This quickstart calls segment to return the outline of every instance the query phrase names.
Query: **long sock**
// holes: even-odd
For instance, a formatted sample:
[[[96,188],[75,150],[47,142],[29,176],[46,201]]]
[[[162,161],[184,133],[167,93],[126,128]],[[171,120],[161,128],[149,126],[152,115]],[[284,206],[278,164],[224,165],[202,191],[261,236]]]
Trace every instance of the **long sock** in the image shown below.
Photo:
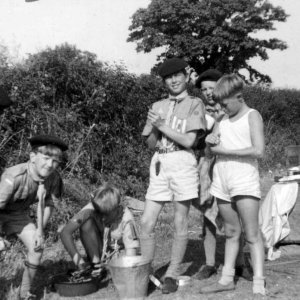
[[[229,268],[228,269],[225,265],[222,270],[222,274],[220,279],[219,282],[219,283],[223,285],[227,285],[232,282],[233,282],[235,273],[235,269]]]
[[[240,237],[239,250],[236,260],[236,266],[243,267],[241,266],[245,266],[245,261],[244,254],[243,250],[245,245],[244,234],[243,232]]]
[[[259,294],[265,295],[265,277],[253,276],[253,293],[256,294],[256,293]]]
[[[187,234],[181,235],[176,235],[175,233],[173,243],[172,245],[171,258],[170,264],[166,273],[165,277],[177,278],[180,275],[179,272],[180,265],[184,257],[187,245],[188,240],[188,236]]]
[[[27,292],[31,292],[31,291],[33,280],[37,271],[37,266],[34,267],[36,268],[29,267],[25,265],[25,268],[23,273],[22,280],[20,288],[20,296],[24,297],[29,293]]]
[[[148,234],[143,234],[143,232],[140,236],[140,240],[141,252],[142,256],[146,258],[147,260],[151,261],[154,259],[155,251],[155,235],[154,233]]]
[[[211,266],[215,266],[216,245],[216,229],[214,225],[206,218],[204,218],[204,226],[205,234],[203,243],[204,247],[205,254],[206,260],[206,265]]]

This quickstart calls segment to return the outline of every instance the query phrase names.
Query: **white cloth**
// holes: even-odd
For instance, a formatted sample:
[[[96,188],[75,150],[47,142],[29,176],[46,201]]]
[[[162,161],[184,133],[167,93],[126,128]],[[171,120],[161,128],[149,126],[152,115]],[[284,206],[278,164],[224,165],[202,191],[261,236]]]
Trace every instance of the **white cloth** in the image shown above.
[[[291,182],[289,183],[278,183],[273,185],[269,191],[266,197],[263,201],[260,207],[259,214],[259,222],[260,226],[263,236],[266,248],[268,248],[268,259],[273,260],[279,257],[280,253],[274,249],[274,246],[280,241],[288,236],[290,232],[290,228],[288,218],[296,202],[297,195],[298,191],[298,184],[295,182]]]

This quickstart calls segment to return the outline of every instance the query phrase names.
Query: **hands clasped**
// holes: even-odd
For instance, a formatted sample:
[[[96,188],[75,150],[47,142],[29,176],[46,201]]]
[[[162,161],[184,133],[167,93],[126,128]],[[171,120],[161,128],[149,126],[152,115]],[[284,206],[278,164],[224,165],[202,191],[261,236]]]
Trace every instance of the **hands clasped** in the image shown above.
[[[150,120],[152,125],[157,128],[159,128],[165,124],[165,119],[161,118],[162,117],[153,110],[154,109],[149,109],[148,116],[147,116],[149,120]]]

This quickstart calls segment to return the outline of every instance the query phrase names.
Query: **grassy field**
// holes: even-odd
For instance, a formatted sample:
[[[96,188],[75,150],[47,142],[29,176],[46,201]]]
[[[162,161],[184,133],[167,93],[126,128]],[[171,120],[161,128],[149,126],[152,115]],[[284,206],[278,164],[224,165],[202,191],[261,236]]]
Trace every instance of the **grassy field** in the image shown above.
[[[203,286],[213,282],[217,280],[219,274],[207,280],[199,281],[193,278],[201,266],[204,262],[204,252],[201,240],[201,214],[193,207],[190,214],[189,233],[189,241],[188,246],[182,267],[182,273],[192,277],[190,285],[180,288],[177,293],[169,295],[162,295],[160,290],[154,288],[154,286],[150,285],[148,299],[161,299],[165,300],[170,299],[218,299],[221,297],[225,299],[252,299],[251,287],[251,283],[241,279],[237,282],[237,287],[235,291],[231,292],[208,296],[199,294],[199,289]],[[300,287],[300,247],[296,245],[281,247],[282,255],[280,259],[272,262],[266,261],[266,267],[267,287],[271,294],[270,298],[283,299],[299,299]],[[45,250],[41,269],[39,271],[37,285],[38,299],[50,300],[61,299],[58,294],[50,289],[50,283],[49,279],[52,275],[66,271],[71,266],[70,259],[59,241],[51,245],[49,243]],[[24,253],[24,249],[21,244],[17,242],[5,256],[5,260],[1,262],[0,279],[0,299],[6,299],[10,300],[17,299],[17,287],[20,283],[23,265]],[[154,267],[158,278],[164,274],[169,257],[173,232],[172,221],[172,205],[167,205],[164,210],[159,219],[157,230],[158,239]],[[88,296],[74,298],[79,300],[100,299],[118,299],[118,294],[111,280],[106,280],[97,292]],[[297,221],[300,217],[300,205],[298,196],[296,207],[290,218],[291,227],[298,236],[300,236],[300,230],[297,226]],[[224,242],[224,238],[218,235],[217,256],[217,265],[223,264]],[[262,185],[263,195],[265,195],[273,183],[272,179],[265,177],[262,181]]]

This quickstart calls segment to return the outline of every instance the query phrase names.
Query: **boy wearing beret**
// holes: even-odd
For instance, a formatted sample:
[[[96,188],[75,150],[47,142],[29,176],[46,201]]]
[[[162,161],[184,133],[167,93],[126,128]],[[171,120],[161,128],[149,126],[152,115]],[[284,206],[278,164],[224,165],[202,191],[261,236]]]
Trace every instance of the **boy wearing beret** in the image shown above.
[[[147,191],[145,207],[141,220],[141,234],[140,238],[142,255],[153,261],[155,249],[155,238],[154,229],[159,215],[165,203],[172,201],[174,205],[174,224],[175,230],[171,253],[170,264],[166,273],[162,289],[164,294],[175,292],[178,287],[176,279],[179,275],[179,268],[185,253],[188,239],[188,216],[191,199],[198,197],[198,181],[197,162],[192,149],[198,132],[205,129],[204,105],[200,99],[187,94],[187,84],[189,80],[189,76],[186,71],[188,65],[183,59],[173,58],[165,61],[159,68],[159,74],[162,78],[169,93],[168,98],[155,102],[149,111],[147,121],[142,134],[147,138],[148,148],[155,150],[150,167],[150,183]]]
[[[62,186],[62,180],[59,174],[56,170],[58,167],[62,158],[62,153],[69,147],[61,140],[55,136],[41,135],[30,138],[29,142],[31,145],[30,160],[26,163],[22,163],[6,169],[2,175],[0,183],[0,231],[6,235],[10,235],[15,234],[23,243],[28,251],[24,271],[20,288],[20,299],[33,299],[36,297],[31,292],[33,285],[33,280],[40,262],[42,256],[44,240],[44,229],[47,224],[54,206],[54,200],[61,198]],[[37,225],[35,225],[29,214],[30,206],[38,201],[37,212]]]

